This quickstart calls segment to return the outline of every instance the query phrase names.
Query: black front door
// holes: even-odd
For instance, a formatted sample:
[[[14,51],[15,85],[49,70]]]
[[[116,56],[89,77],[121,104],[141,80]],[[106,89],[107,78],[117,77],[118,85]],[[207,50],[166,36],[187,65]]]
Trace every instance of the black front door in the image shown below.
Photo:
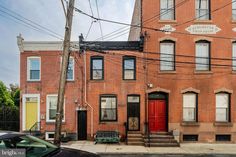
[[[130,131],[139,131],[140,129],[140,104],[138,103],[128,103],[127,106],[127,113],[128,129]]]
[[[77,126],[78,128],[77,127],[78,133],[78,140],[87,140],[87,111],[78,111],[78,119],[77,123],[78,122]]]

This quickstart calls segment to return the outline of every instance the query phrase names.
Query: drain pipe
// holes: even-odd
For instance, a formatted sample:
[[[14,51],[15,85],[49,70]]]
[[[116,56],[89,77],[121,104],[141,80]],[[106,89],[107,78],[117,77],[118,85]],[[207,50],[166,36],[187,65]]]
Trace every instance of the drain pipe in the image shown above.
[[[94,110],[92,106],[87,102],[87,69],[86,54],[86,49],[84,52],[84,83],[85,81],[84,88],[84,96],[85,104],[89,106],[91,109],[91,138],[93,138],[93,114]]]

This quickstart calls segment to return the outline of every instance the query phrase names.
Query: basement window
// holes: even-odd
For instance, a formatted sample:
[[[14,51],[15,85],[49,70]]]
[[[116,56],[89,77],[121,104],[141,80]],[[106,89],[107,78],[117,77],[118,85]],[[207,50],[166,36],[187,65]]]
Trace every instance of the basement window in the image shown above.
[[[220,141],[218,142],[225,141],[223,142],[227,141],[231,141],[231,135],[216,135],[216,141]]]
[[[45,135],[45,139],[50,141],[53,140],[54,140],[54,138],[55,132],[46,132]],[[61,133],[62,137],[66,137],[66,133],[64,132]]]
[[[190,142],[198,141],[198,135],[183,135],[183,141]]]

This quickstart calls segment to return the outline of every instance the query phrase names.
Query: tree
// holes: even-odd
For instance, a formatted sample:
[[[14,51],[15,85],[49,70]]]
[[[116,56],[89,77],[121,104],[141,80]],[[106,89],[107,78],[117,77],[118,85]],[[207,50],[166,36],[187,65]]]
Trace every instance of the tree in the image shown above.
[[[20,90],[18,85],[16,84],[10,84],[10,94],[15,106],[19,107],[20,101]]]
[[[7,88],[1,80],[0,83],[0,106],[6,105],[7,106],[14,106],[14,102],[11,96],[11,95],[7,89]]]

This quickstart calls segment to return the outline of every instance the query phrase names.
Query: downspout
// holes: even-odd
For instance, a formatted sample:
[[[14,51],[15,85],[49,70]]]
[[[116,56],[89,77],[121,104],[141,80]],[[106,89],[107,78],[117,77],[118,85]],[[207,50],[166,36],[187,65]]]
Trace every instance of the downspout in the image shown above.
[[[87,69],[86,54],[86,49],[84,52],[84,82],[85,80],[84,89],[84,100],[86,101],[84,101],[86,105],[88,105],[91,109],[91,138],[93,138],[93,114],[94,110],[92,106],[87,102],[87,87],[86,89],[87,85]]]

